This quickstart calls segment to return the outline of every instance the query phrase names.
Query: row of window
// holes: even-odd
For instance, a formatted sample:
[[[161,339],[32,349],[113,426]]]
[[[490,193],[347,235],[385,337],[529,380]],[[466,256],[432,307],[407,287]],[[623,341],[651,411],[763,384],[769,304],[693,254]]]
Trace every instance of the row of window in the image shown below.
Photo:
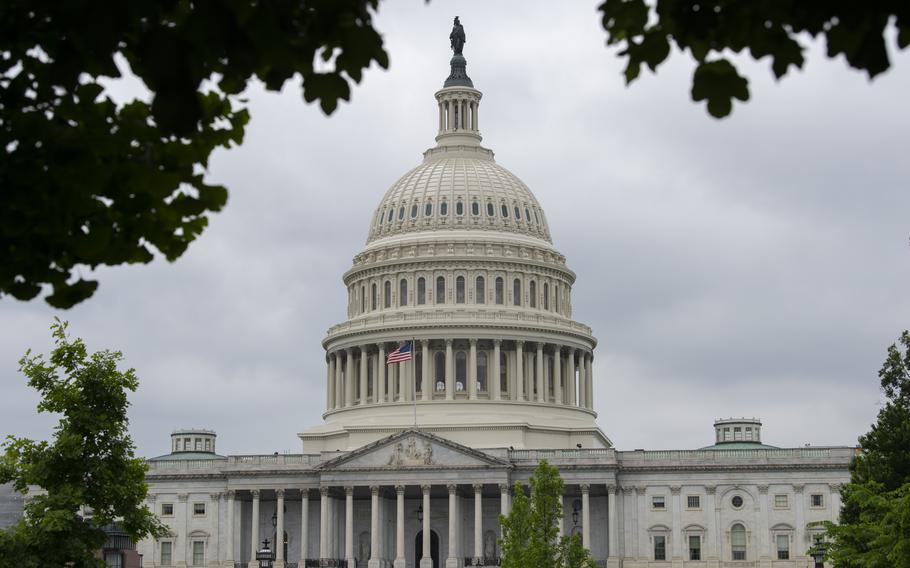
[[[717,428],[717,442],[732,441],[760,441],[759,428],[745,427],[733,427],[732,432],[730,427]]]
[[[561,305],[565,300],[561,298],[563,293],[558,284],[554,285],[552,295],[549,283],[543,283],[542,292],[538,297],[538,288],[535,279],[528,282],[528,307],[537,308],[539,302],[542,309],[560,311]],[[360,313],[379,309],[380,299],[377,283],[372,283],[370,287],[369,302],[365,285],[360,287]],[[474,280],[474,304],[486,304],[488,299],[486,278],[478,275]],[[505,305],[505,285],[503,277],[496,277],[493,282],[491,303],[497,305]],[[414,301],[416,305],[426,305],[428,301],[427,280],[423,277],[418,277],[416,284],[416,297]],[[466,304],[466,278],[458,275],[455,280],[454,300],[456,304]],[[401,277],[398,284],[397,307],[407,306],[409,301],[409,280]],[[381,302],[384,310],[394,307],[392,280],[386,280],[383,284]],[[446,304],[446,277],[438,276],[435,282],[435,304]],[[512,283],[512,293],[511,302],[513,306],[523,306],[522,280],[516,277]]]
[[[174,503],[161,503],[160,515],[166,517],[174,515]],[[206,513],[206,504],[203,502],[193,503],[193,516],[204,516]]]
[[[174,558],[174,549],[173,542],[169,541],[161,541],[160,546],[159,566],[173,566]],[[192,560],[190,566],[205,566],[205,541],[191,541]]]
[[[789,508],[789,494],[774,494],[774,508],[781,509]],[[663,495],[653,495],[651,502],[652,510],[666,510],[666,497]],[[824,495],[820,493],[810,494],[810,508],[824,508]],[[701,509],[700,495],[687,495],[687,509]],[[741,509],[744,503],[742,496],[738,495],[734,495],[731,499],[731,506],[735,509]]]
[[[747,561],[747,538],[745,525],[737,523],[730,528],[730,559],[736,561]],[[777,531],[774,535],[777,560],[790,560],[790,548],[792,537],[792,530],[784,532]],[[653,559],[657,561],[667,561],[667,549],[668,535],[652,535],[653,549]],[[693,561],[702,560],[702,535],[687,535],[688,559]]]
[[[210,452],[214,451],[211,439],[195,438],[185,437],[187,438],[175,438],[173,452],[185,451],[200,451]]]
[[[514,204],[510,207],[507,203],[500,203],[498,209],[492,201],[486,201],[483,205],[476,199],[470,203],[470,216],[480,218],[484,212],[487,218],[513,219],[517,222],[524,222],[530,225],[541,225],[540,216],[536,207],[525,204]],[[398,205],[397,213],[394,205],[380,211],[377,218],[379,226],[391,224],[395,221],[403,221],[406,217],[410,219],[418,219],[421,208],[418,203]],[[428,200],[423,206],[423,218],[432,218],[435,210],[432,200]],[[455,201],[454,214],[459,217],[465,215],[466,204],[463,200],[459,199]],[[438,211],[439,217],[445,217],[449,215],[449,203],[444,199],[439,202]]]

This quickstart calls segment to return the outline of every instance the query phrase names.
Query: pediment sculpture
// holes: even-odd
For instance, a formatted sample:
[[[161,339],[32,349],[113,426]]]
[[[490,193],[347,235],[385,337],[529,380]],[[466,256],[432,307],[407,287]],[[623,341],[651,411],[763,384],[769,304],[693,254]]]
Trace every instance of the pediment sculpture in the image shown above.
[[[388,462],[388,466],[398,467],[428,465],[433,465],[433,450],[430,443],[425,442],[422,449],[418,448],[415,438],[409,438],[405,444],[401,442],[396,443]]]

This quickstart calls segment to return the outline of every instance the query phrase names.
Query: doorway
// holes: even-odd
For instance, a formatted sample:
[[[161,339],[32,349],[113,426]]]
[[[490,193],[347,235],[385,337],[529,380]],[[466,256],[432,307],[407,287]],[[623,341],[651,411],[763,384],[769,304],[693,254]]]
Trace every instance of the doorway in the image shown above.
[[[439,538],[437,533],[431,530],[431,542],[430,544],[431,556],[433,563],[433,568],[440,568],[439,557]],[[419,531],[415,539],[415,552],[416,566],[419,567],[420,560],[423,558],[423,531]]]

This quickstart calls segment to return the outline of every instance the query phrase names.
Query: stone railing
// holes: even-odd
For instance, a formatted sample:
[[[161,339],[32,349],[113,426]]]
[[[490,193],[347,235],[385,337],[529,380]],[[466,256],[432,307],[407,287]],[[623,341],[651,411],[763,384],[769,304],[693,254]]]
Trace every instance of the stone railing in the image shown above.
[[[510,450],[508,453],[508,458],[516,461],[539,461],[543,459],[551,460],[566,459],[607,458],[616,452],[611,449],[598,449],[563,449],[541,450]]]
[[[849,462],[854,452],[852,448],[844,447],[804,447],[806,448],[766,449],[663,450],[653,451],[638,450],[618,453],[620,464],[624,467],[642,467],[672,465],[703,465],[736,463],[761,464],[785,463],[797,460],[804,463]]]
[[[147,461],[149,472],[156,472],[161,473],[204,470],[220,470],[249,467],[253,468],[264,466],[315,466],[322,462],[322,457],[317,454],[268,454],[264,455],[238,455],[215,459],[175,460],[161,460]]]
[[[228,465],[304,465],[311,466],[318,465],[321,461],[321,456],[317,454],[269,454],[264,455],[234,455],[227,458]]]

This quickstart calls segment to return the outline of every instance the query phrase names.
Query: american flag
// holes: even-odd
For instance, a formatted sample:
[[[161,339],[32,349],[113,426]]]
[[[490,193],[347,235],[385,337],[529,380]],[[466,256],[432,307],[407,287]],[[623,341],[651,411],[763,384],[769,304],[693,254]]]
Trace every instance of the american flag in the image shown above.
[[[387,364],[398,363],[411,360],[412,358],[412,343],[409,342],[402,345],[397,349],[389,354],[387,358]]]

